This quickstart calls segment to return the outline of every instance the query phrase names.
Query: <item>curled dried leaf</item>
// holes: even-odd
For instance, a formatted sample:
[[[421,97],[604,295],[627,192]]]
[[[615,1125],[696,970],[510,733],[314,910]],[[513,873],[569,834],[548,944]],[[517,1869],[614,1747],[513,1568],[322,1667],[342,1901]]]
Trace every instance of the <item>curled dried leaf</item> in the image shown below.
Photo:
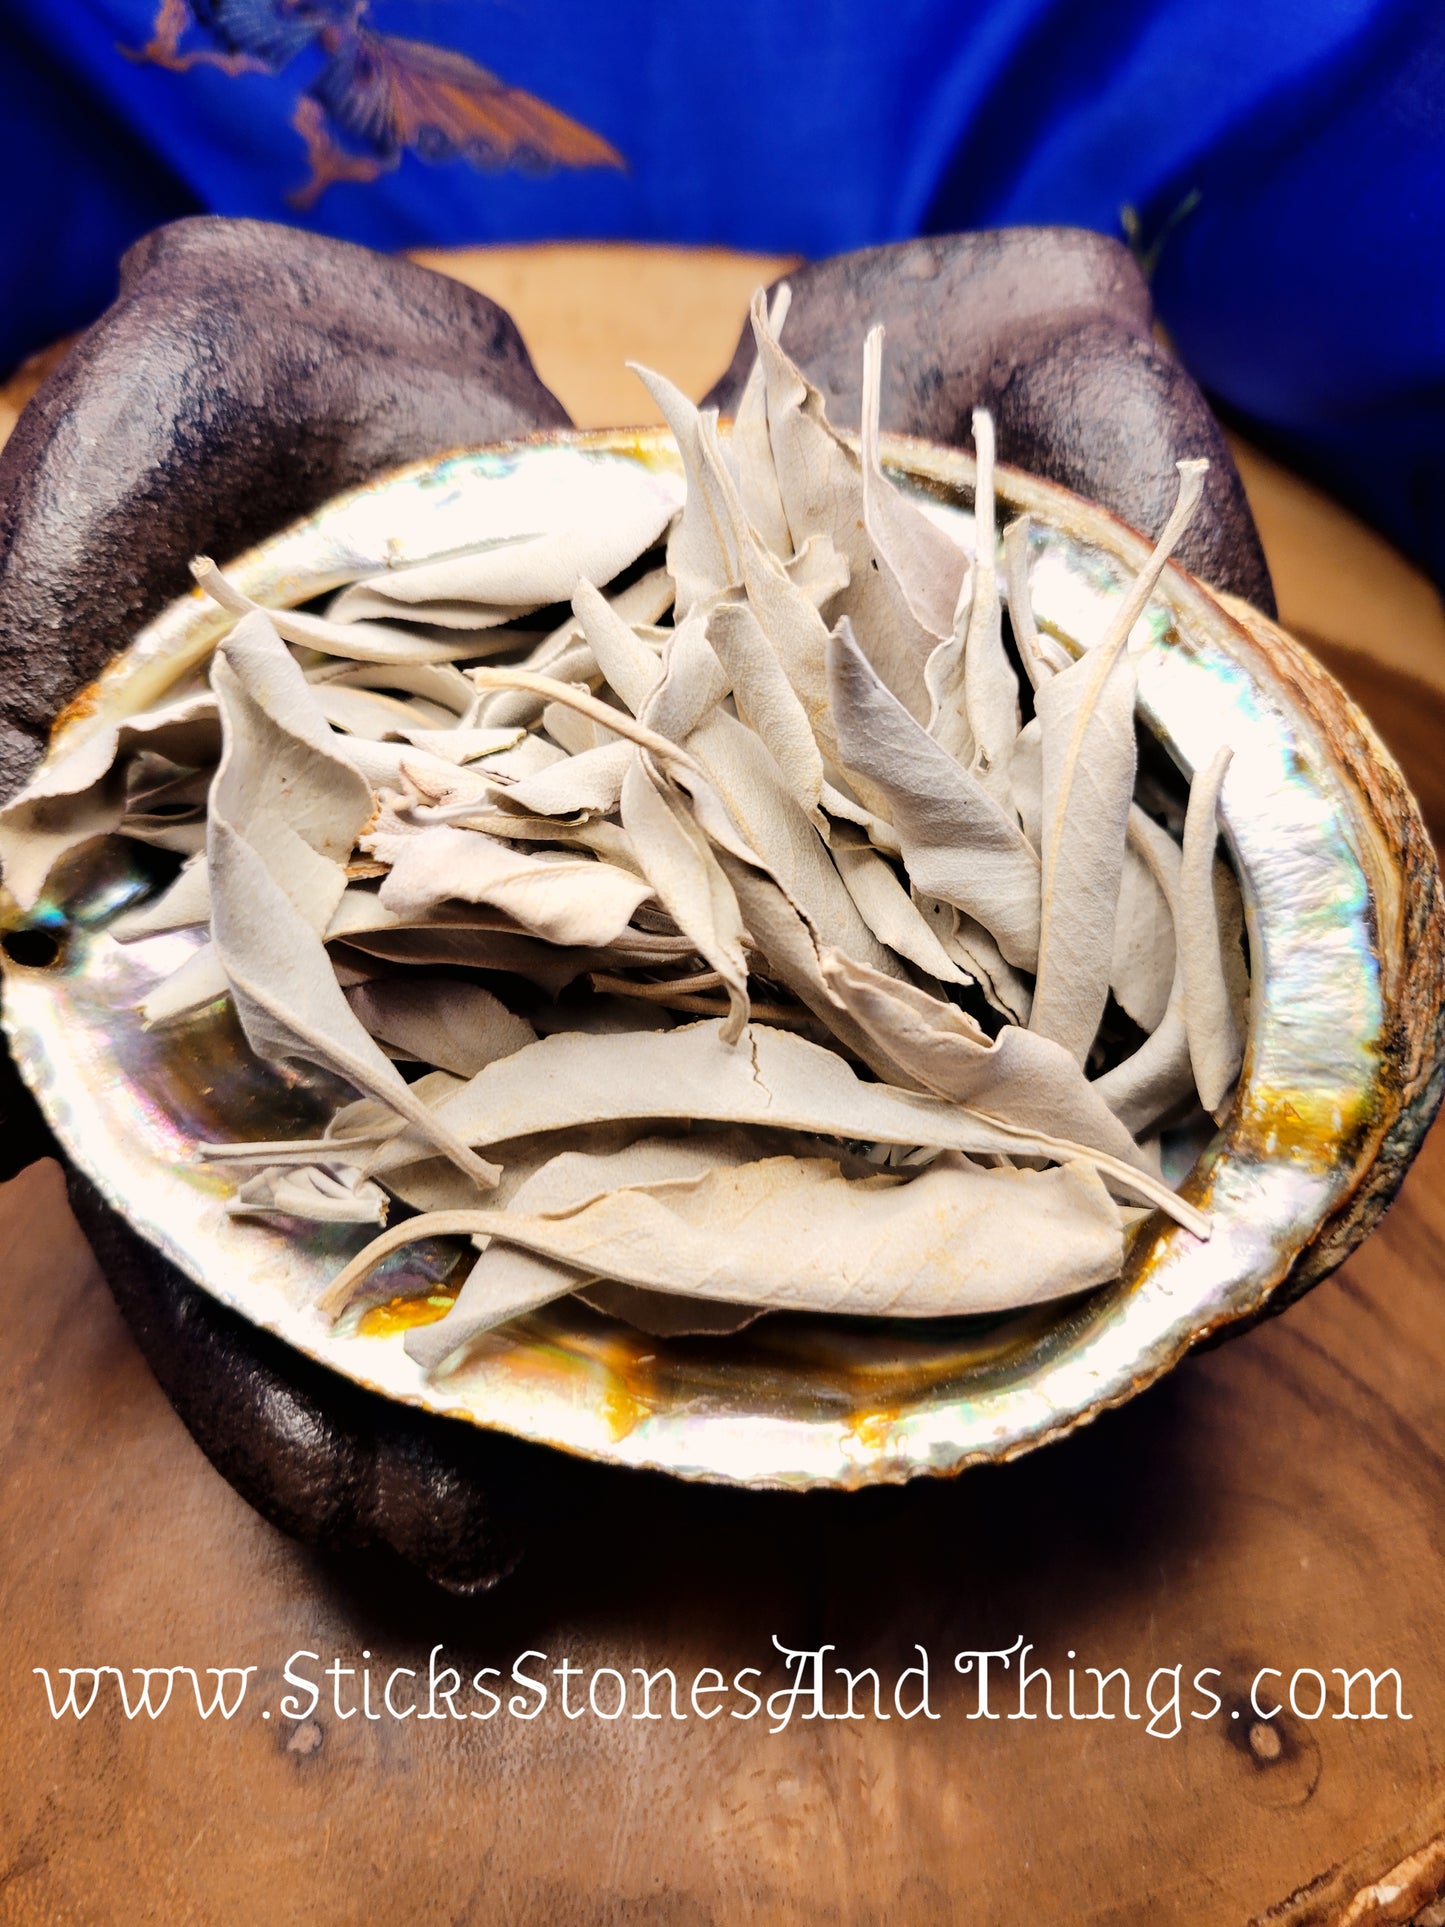
[[[1123,1257],[1120,1215],[1089,1166],[1072,1161],[1048,1170],[985,1169],[954,1153],[941,1156],[911,1178],[887,1174],[850,1179],[832,1160],[786,1158],[712,1168],[697,1178],[621,1188],[557,1216],[483,1210],[425,1215],[380,1236],[344,1270],[324,1296],[324,1308],[339,1308],[377,1260],[419,1237],[480,1231],[562,1265],[660,1291],[782,1310],[915,1317],[996,1311],[1070,1295],[1117,1276]]]

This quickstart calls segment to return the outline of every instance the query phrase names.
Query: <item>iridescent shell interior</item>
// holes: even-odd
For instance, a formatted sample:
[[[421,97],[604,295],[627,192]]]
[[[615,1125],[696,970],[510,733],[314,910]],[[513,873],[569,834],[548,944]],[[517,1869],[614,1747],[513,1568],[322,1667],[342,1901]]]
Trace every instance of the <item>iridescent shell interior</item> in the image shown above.
[[[1406,788],[1366,724],[1324,671],[1274,626],[1171,566],[1148,609],[1139,688],[1144,719],[1185,773],[1224,740],[1234,747],[1221,814],[1245,898],[1253,980],[1247,1059],[1233,1110],[1182,1186],[1214,1215],[1209,1242],[1151,1219],[1117,1284],[1015,1317],[926,1323],[771,1316],[729,1339],[650,1338],[567,1299],[489,1336],[460,1371],[433,1385],[403,1351],[403,1332],[447,1303],[462,1247],[440,1242],[398,1255],[365,1310],[333,1328],[311,1301],[367,1234],[356,1227],[278,1227],[225,1215],[232,1176],[195,1156],[197,1140],[291,1136],[317,1127],[347,1094],[316,1073],[281,1074],[253,1059],[224,1003],[178,1025],[147,1032],[136,1008],[196,939],[187,932],[120,947],[106,933],[107,918],[149,886],[143,860],[117,838],[91,846],[28,923],[58,939],[59,957],[46,968],[10,925],[4,1013],[13,1052],[65,1150],[117,1209],[190,1277],[249,1319],[364,1385],[452,1417],[621,1464],[749,1485],[853,1487],[1016,1456],[1148,1385],[1203,1337],[1275,1309],[1337,1264],[1388,1203],[1439,1100],[1441,1081],[1442,936],[1435,858]],[[681,467],[662,431],[574,435],[438,458],[372,483],[227,565],[235,583],[264,604],[296,604],[371,570],[573,520],[616,463],[640,468],[666,498],[681,499]],[[1141,537],[1059,488],[1001,469],[1003,504],[1034,518],[1034,607],[1048,627],[1088,643],[1148,550]],[[225,618],[197,592],[170,606],[68,711],[54,738],[67,746],[200,674]],[[883,451],[894,475],[933,499],[970,544],[971,460],[959,452],[893,437]]]

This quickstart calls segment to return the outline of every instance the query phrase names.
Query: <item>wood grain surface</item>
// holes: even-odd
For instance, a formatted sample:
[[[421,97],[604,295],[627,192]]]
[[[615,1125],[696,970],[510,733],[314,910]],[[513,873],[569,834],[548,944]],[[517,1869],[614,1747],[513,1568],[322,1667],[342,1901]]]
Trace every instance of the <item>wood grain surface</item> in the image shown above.
[[[0,1193],[0,1923],[228,1922],[958,1921],[1035,1927],[1441,1922],[1445,1865],[1445,1133],[1434,1133],[1385,1225],[1340,1273],[1277,1322],[1188,1362],[1159,1387],[1067,1442],[1006,1468],[863,1495],[745,1495],[578,1467],[571,1495],[508,1587],[462,1606],[379,1561],[328,1559],[299,1550],[250,1513],[201,1458],[138,1359],[67,1208],[57,1167],[34,1165]],[[1277,470],[1245,460],[1286,619],[1318,638],[1393,741],[1437,826],[1445,828],[1445,620],[1428,585],[1384,545]],[[573,412],[597,420],[623,405],[595,357],[635,352],[699,392],[726,359],[749,290],[774,264],[614,251],[467,257],[461,270],[513,308],[543,375]],[[394,1667],[425,1671],[435,1645],[467,1678],[490,1665],[525,1712],[537,1699],[507,1679],[515,1660],[552,1690],[536,1719],[341,1718],[329,1696],[301,1721],[282,1719],[283,1665],[371,1667],[373,1706]],[[1024,1637],[1053,1676],[1054,1711],[1067,1711],[1068,1676],[1126,1669],[1141,1720],[976,1719],[977,1685],[954,1670],[954,1655]],[[828,1664],[879,1670],[888,1718],[792,1720],[778,1733],[731,1690],[705,1722],[686,1695],[702,1668],[773,1694],[787,1678],[772,1637],[797,1650],[831,1646]],[[52,1720],[36,1667],[256,1666],[236,1718],[201,1721],[184,1678],[164,1713],[127,1720],[110,1677],[85,1721]],[[1404,1719],[1344,1720],[1338,1671],[1398,1669]],[[566,1717],[552,1669],[567,1662],[574,1710],[596,1668],[615,1668],[635,1689],[623,1718]],[[1263,1666],[1262,1705],[1285,1698],[1296,1669],[1316,1669],[1329,1690],[1320,1718],[1257,1719],[1248,1694]],[[1143,1689],[1178,1665],[1185,1692],[1178,1736],[1150,1735]],[[639,1720],[633,1667],[679,1678],[683,1719]],[[891,1687],[926,1651],[932,1717],[899,1718]],[[1019,1708],[1012,1671],[991,1701],[1001,1714]],[[1217,1712],[1190,1685],[1205,1668]]]

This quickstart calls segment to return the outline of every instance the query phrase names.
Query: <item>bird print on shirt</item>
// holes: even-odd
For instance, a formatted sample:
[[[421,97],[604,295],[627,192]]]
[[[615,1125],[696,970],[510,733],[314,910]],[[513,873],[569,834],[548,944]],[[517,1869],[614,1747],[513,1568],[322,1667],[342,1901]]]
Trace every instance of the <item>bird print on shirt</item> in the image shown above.
[[[231,76],[252,73],[275,75],[314,45],[325,63],[298,101],[292,123],[306,144],[310,175],[288,199],[299,211],[310,209],[337,182],[367,183],[396,168],[408,151],[431,163],[464,159],[476,167],[544,172],[556,167],[626,167],[622,156],[601,136],[525,90],[513,88],[460,52],[375,31],[364,23],[370,0],[161,0],[147,45],[125,51],[130,58],[178,73],[209,65]],[[181,45],[194,30],[205,37],[201,45]]]

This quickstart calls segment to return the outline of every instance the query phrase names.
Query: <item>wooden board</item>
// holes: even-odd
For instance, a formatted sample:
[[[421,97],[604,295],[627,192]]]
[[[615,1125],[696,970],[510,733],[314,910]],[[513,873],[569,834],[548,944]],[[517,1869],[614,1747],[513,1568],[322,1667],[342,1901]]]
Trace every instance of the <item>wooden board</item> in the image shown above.
[[[0,1923],[474,1921],[961,1921],[1024,1926],[1445,1921],[1445,1672],[1445,1133],[1436,1131],[1386,1223],[1341,1273],[1279,1321],[1186,1364],[1157,1389],[1073,1439],[1014,1466],[858,1497],[742,1495],[578,1469],[573,1498],[502,1593],[463,1606],[377,1562],[304,1553],[251,1514],[202,1459],[139,1361],[67,1209],[57,1168],[39,1164],[0,1195]],[[1290,614],[1289,568],[1313,584],[1346,554],[1362,617],[1324,638],[1393,738],[1437,823],[1445,825],[1445,628],[1431,590],[1397,558],[1289,479],[1260,469],[1261,521]],[[537,1719],[339,1718],[321,1665],[371,1666],[374,1704],[394,1667],[425,1669],[434,1645],[467,1676],[493,1665],[524,1713],[536,1696],[505,1679],[517,1657],[553,1694]],[[1054,1710],[1065,1712],[1072,1653],[1082,1712],[1094,1703],[1087,1667],[1128,1672],[1140,1721],[970,1719],[978,1687],[953,1669],[954,1654],[1023,1636],[1053,1676]],[[793,1719],[779,1732],[730,1690],[709,1722],[691,1710],[686,1689],[705,1667],[769,1695],[787,1682],[772,1636],[797,1650],[832,1646],[827,1663],[879,1670],[889,1719]],[[199,1720],[187,1679],[160,1717],[127,1719],[109,1678],[85,1722],[51,1719],[38,1666],[196,1667],[257,1666],[236,1718]],[[666,355],[665,274],[634,310],[631,251],[590,251],[575,268],[597,311],[629,315],[635,351],[704,386]],[[569,336],[526,308],[525,275],[507,291],[543,372],[570,406],[586,390],[585,340],[569,393]],[[1337,1672],[1398,1668],[1405,1719],[1344,1720]],[[1321,1718],[1257,1719],[1247,1697],[1262,1666],[1262,1705],[1284,1697],[1295,1669],[1318,1669],[1331,1692]],[[556,1702],[564,1660],[574,1709],[597,1668],[616,1668],[633,1689],[623,1718],[566,1717]],[[303,1648],[327,1698],[300,1722],[281,1718],[282,1666]],[[1185,1692],[1179,1735],[1149,1735],[1142,1690],[1178,1664]],[[634,1667],[677,1675],[685,1718],[640,1719]],[[934,1717],[899,1718],[890,1689],[923,1646]],[[716,289],[719,367],[753,281]],[[687,257],[672,259],[679,315],[698,298]],[[1016,1712],[1018,1684],[1006,1673],[993,1707]],[[835,1678],[825,1710],[846,1709]]]

